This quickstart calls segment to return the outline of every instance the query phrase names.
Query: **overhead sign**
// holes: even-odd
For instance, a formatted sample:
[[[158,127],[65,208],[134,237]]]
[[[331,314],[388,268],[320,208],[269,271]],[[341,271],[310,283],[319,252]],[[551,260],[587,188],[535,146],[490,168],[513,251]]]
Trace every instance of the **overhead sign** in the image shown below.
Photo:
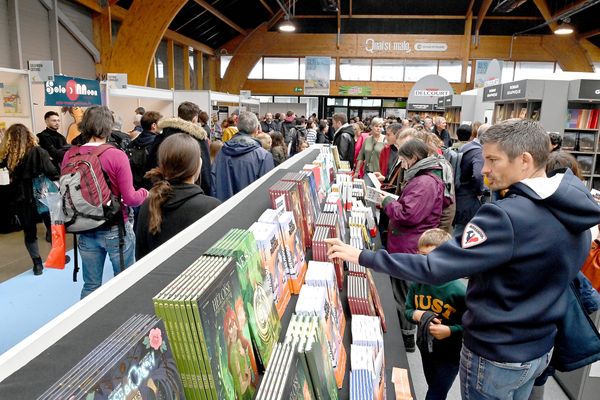
[[[45,84],[45,106],[66,106],[89,107],[93,105],[102,105],[100,86],[99,81],[72,77],[62,76],[54,76],[54,80],[47,81]]]
[[[437,107],[440,108],[444,108],[445,104],[445,97],[439,97],[437,103]]]
[[[53,79],[54,75],[54,66],[52,60],[28,60],[30,75],[30,81],[33,83],[40,83],[48,81]]]
[[[330,95],[330,73],[331,57],[305,57],[305,69],[304,92],[307,95]]]
[[[372,88],[369,86],[340,86],[338,92],[339,95],[360,96],[370,96],[372,92]]]
[[[448,50],[448,44],[443,42],[416,42],[412,44],[408,41],[404,40],[400,41],[395,41],[377,40],[372,38],[368,38],[365,40],[364,49],[369,53],[411,53],[413,50],[417,52],[444,52]]]
[[[414,111],[430,111],[434,110],[434,105],[432,104],[424,104],[408,103],[407,106],[407,110]]]
[[[485,87],[483,91],[483,101],[487,102],[491,102],[496,101],[501,99],[501,92],[502,86],[500,85],[497,85],[493,86]]]
[[[444,97],[445,106],[451,106],[452,104],[453,96],[451,95]]]
[[[303,88],[301,87],[294,87],[293,92],[298,93],[299,93],[303,92]]]
[[[413,104],[426,104],[437,105],[439,97],[451,96],[454,92],[451,86],[446,79],[438,75],[426,75],[414,84],[409,94],[408,103]]]
[[[107,78],[108,84],[110,89],[126,89],[127,87],[128,81],[128,77],[126,73],[109,73],[107,74]]]
[[[507,83],[502,85],[502,99],[505,100],[517,99],[521,99],[525,98],[525,96],[527,85],[526,79],[521,81]]]
[[[600,100],[600,80],[581,80],[580,82],[579,99],[589,99]]]

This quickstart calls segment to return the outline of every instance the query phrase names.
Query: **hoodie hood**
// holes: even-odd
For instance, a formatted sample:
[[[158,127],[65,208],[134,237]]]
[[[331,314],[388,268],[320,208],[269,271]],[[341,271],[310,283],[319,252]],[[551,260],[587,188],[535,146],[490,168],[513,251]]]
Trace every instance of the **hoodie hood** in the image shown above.
[[[253,151],[257,148],[262,148],[260,142],[244,132],[240,132],[235,135],[228,141],[224,143],[221,152],[228,156],[233,157],[237,157],[242,156]]]
[[[507,195],[518,194],[540,203],[547,207],[558,220],[572,232],[584,232],[600,222],[600,206],[592,197],[589,191],[580,180],[568,169],[564,174],[557,174],[550,178],[545,177],[526,179],[511,186]]]
[[[190,199],[196,196],[204,194],[203,193],[202,189],[198,186],[194,184],[173,184],[173,193],[167,200],[163,206],[164,210],[174,210],[178,208],[184,204]]]
[[[205,130],[200,126],[189,121],[184,120],[180,118],[175,117],[173,118],[166,118],[160,121],[157,127],[162,130],[166,129],[170,129],[189,134],[190,135],[199,140],[206,140],[208,136]]]

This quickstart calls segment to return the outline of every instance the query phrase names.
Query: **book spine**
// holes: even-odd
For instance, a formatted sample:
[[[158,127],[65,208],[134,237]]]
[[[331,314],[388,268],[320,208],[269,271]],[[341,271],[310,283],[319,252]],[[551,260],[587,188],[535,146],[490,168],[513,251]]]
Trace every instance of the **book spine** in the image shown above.
[[[192,308],[195,319],[196,326],[199,336],[199,342],[204,360],[206,360],[207,374],[206,373],[208,386],[213,399],[218,399],[216,384],[215,380],[219,377],[215,377],[210,364],[210,360],[208,352],[206,345],[206,338],[202,324],[199,310],[197,302],[192,302]]]

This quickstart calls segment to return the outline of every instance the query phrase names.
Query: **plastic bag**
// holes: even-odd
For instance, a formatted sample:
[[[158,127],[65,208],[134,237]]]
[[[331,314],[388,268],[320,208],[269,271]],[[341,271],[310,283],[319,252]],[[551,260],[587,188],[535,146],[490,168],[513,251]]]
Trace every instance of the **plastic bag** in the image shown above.
[[[48,268],[64,269],[66,262],[66,232],[64,224],[64,214],[62,210],[62,198],[60,193],[48,193],[45,198],[40,199],[49,210],[51,219],[52,247],[50,252],[46,260],[45,265]]]

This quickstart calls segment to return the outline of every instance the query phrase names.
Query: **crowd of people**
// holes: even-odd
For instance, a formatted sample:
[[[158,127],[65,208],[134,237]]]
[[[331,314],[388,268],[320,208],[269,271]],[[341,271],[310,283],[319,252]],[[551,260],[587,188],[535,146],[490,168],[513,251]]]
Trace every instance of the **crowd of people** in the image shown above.
[[[378,223],[383,249],[359,251],[336,240],[330,240],[330,255],[390,274],[405,349],[411,353],[419,346],[429,390],[426,399],[443,399],[460,370],[463,398],[528,398],[531,391],[539,396],[552,354],[558,322],[565,313],[568,283],[579,278],[581,287],[589,288],[579,270],[588,253],[591,235],[587,232],[600,223],[600,208],[581,181],[575,158],[560,150],[560,135],[546,133],[538,122],[516,119],[493,125],[477,123],[459,125],[455,139],[449,134],[444,117],[374,118],[363,121],[338,112],[328,119],[267,112],[261,120],[253,112],[235,112],[220,125],[192,102],[180,103],[177,117],[165,118],[157,112],[135,109],[135,129],[123,134],[120,121],[107,107],[96,106],[86,109],[78,126],[78,134],[69,141],[60,133],[60,114],[51,111],[45,114],[46,129],[36,136],[21,124],[10,125],[0,143],[0,167],[7,167],[11,181],[11,204],[24,232],[25,245],[33,261],[33,274],[42,274],[43,262],[37,245],[36,226],[40,216],[49,230],[50,216],[38,212],[34,181],[41,176],[56,182],[72,164],[74,157],[97,155],[111,192],[121,204],[117,218],[77,235],[83,267],[82,299],[101,285],[105,257],[109,255],[115,275],[162,244],[281,163],[315,144],[335,144],[341,160],[347,161],[355,177],[369,179],[381,185]],[[596,309],[600,303],[597,292],[587,292]],[[479,378],[477,365],[485,365],[487,375]],[[460,278],[469,277],[468,291]]]

